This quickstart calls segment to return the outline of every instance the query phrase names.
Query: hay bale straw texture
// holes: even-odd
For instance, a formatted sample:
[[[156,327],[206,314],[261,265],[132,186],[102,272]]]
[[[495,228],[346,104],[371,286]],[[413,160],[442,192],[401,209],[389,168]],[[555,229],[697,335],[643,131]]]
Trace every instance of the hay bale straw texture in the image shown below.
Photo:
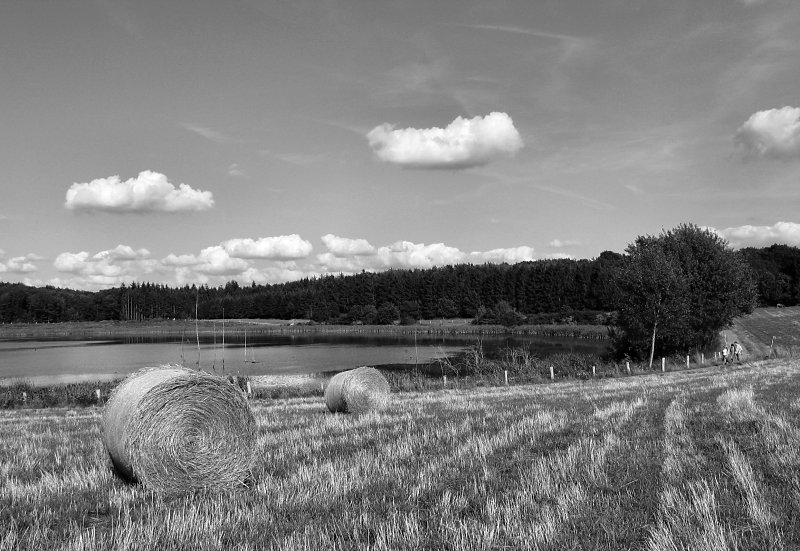
[[[328,408],[332,413],[343,412],[358,414],[385,408],[390,398],[390,386],[385,377],[376,369],[369,367],[360,367],[356,369],[338,373],[332,377],[325,390],[325,400]]]
[[[244,394],[224,378],[178,366],[163,366],[143,369],[130,375],[115,388],[105,406],[102,419],[102,439],[117,473],[127,480],[140,482],[147,488],[158,492],[173,493],[196,490],[222,491],[243,484],[249,475],[255,459],[257,429],[254,415]]]

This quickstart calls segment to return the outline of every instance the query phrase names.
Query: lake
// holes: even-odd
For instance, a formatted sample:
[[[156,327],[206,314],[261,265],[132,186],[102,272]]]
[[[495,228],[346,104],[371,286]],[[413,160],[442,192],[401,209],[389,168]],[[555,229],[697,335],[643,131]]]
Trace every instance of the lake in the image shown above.
[[[258,335],[248,339],[230,338],[224,344],[219,340],[200,336],[199,351],[197,341],[160,337],[119,337],[85,340],[36,340],[26,339],[0,340],[0,385],[22,380],[36,384],[46,384],[116,379],[143,367],[167,364],[181,364],[227,375],[274,376],[278,379],[306,376],[345,370],[364,365],[379,367],[425,364],[442,357],[451,356],[480,342],[487,354],[497,349],[528,346],[540,358],[560,351],[593,354],[602,353],[607,345],[605,341],[555,337],[524,336],[432,335],[393,335],[371,336],[314,333],[310,334]]]

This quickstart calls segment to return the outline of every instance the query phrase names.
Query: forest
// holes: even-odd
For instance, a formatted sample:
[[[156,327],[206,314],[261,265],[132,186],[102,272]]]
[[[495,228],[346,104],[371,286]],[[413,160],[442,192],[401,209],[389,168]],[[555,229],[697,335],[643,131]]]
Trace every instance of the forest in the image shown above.
[[[121,320],[184,319],[197,317],[201,319],[242,318],[308,319],[318,323],[392,323],[434,318],[474,318],[494,322],[504,315],[513,322],[544,323],[606,323],[613,307],[613,279],[625,257],[617,252],[606,251],[593,259],[540,260],[515,264],[456,265],[426,269],[400,270],[394,269],[378,273],[364,272],[353,275],[328,275],[279,284],[242,286],[233,280],[219,287],[199,286],[172,287],[145,282],[92,292],[0,282],[0,323]],[[747,248],[739,251],[752,270],[757,284],[760,306],[795,305],[800,303],[800,249],[783,244],[762,248]]]

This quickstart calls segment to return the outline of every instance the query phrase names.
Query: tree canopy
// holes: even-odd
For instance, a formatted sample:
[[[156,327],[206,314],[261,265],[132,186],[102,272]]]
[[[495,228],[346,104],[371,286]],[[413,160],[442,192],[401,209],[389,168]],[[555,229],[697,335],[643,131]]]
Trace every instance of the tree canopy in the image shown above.
[[[615,335],[615,346],[618,352],[641,358],[649,351],[651,366],[653,355],[657,352],[664,355],[706,348],[714,343],[720,330],[728,326],[736,316],[751,312],[757,303],[757,290],[754,276],[743,255],[732,250],[723,239],[713,232],[689,224],[685,224],[656,236],[640,236],[627,247],[624,261],[615,278],[617,319],[617,327],[622,331]]]

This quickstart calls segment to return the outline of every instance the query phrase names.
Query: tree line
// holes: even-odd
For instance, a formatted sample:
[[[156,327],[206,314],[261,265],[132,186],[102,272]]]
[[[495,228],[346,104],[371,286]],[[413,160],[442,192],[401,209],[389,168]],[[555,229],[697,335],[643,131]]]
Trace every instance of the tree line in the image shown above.
[[[217,287],[188,285],[177,287],[145,282],[92,292],[0,282],[0,323],[123,320],[194,319],[196,308],[199,319],[248,318],[308,319],[316,322],[339,323],[387,323],[435,318],[477,318],[486,322],[506,320],[534,323],[606,323],[606,315],[618,308],[615,278],[629,255],[606,251],[593,260],[540,260],[515,264],[458,265],[433,268],[312,277],[286,283],[241,285],[233,281]],[[744,249],[736,253],[751,269],[756,283],[759,305],[800,304],[800,248],[774,244],[770,247]]]

